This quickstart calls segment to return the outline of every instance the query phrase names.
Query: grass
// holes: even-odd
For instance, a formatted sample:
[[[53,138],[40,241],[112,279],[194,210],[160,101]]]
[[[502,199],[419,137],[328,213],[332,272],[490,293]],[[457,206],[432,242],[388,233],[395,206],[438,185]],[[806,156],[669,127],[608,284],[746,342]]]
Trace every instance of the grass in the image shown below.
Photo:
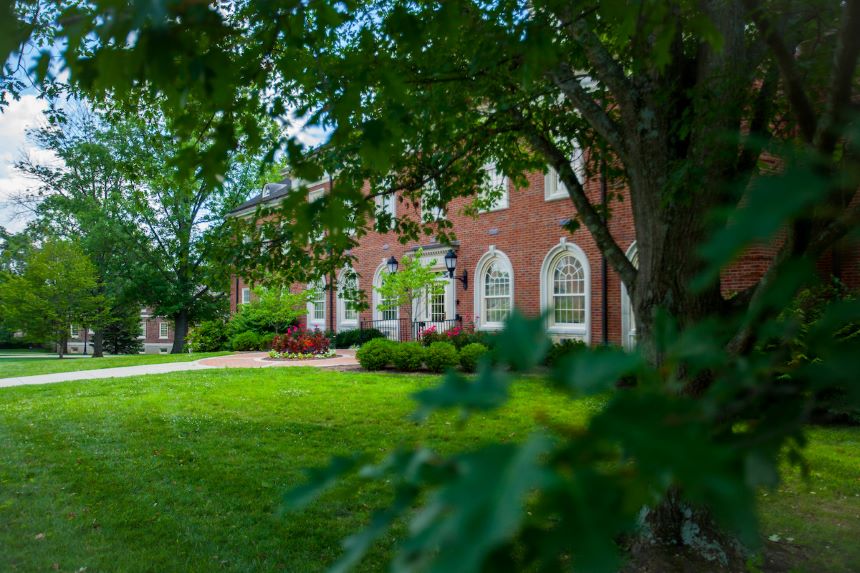
[[[59,359],[56,355],[27,357],[23,358],[0,356],[0,379],[7,378],[64,372],[81,371],[118,367],[190,361],[208,357],[228,354],[224,352],[214,353],[166,354],[147,354],[107,356],[103,358],[92,358],[74,357]]]
[[[43,354],[47,354],[48,352],[45,348],[32,348],[34,349],[24,348],[13,349],[5,348],[0,348],[0,356],[7,355],[27,355],[31,354],[36,355]]]
[[[302,468],[324,464],[331,455],[363,450],[380,456],[400,444],[425,443],[443,451],[470,447],[487,440],[518,440],[533,428],[537,416],[579,425],[601,406],[598,401],[564,402],[534,379],[516,384],[514,400],[501,411],[477,417],[461,428],[453,416],[435,416],[423,426],[409,421],[411,392],[436,382],[432,377],[330,372],[307,368],[229,369],[0,389],[0,566],[0,570],[128,571],[319,571],[339,556],[341,539],[366,524],[373,509],[387,501],[387,491],[357,480],[344,483],[303,513],[279,517],[276,512],[282,492],[303,480]],[[860,535],[858,430],[812,430],[809,457],[815,470],[808,484],[789,471],[784,487],[762,498],[765,531],[808,547],[814,571],[848,572],[860,561],[855,541]],[[384,570],[396,533],[384,537],[358,569],[365,571]]]

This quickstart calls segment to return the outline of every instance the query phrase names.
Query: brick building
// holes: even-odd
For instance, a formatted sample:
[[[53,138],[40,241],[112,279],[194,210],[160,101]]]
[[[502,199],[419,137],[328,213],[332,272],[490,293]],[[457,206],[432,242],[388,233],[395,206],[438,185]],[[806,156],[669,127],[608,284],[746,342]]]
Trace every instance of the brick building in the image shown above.
[[[531,316],[549,310],[547,330],[554,339],[577,338],[592,344],[611,343],[629,346],[635,343],[635,323],[623,285],[602,256],[588,230],[583,227],[571,233],[563,227],[576,213],[555,171],[531,173],[528,187],[516,190],[511,182],[489,166],[491,183],[505,190],[491,208],[474,217],[461,213],[472,198],[457,198],[443,212],[421,209],[391,197],[377,198],[377,210],[388,210],[393,216],[427,220],[444,216],[452,222],[458,243],[450,246],[429,241],[401,245],[394,233],[369,232],[352,251],[359,288],[366,293],[370,308],[360,313],[350,309],[339,288],[323,290],[309,306],[304,322],[308,327],[334,331],[373,327],[379,328],[394,338],[410,339],[420,328],[435,324],[444,329],[461,320],[481,330],[499,329],[507,313],[514,307]],[[444,286],[444,293],[418,302],[413,309],[382,310],[375,289],[388,271],[387,263],[392,257],[398,261],[421,246],[425,261],[434,260]],[[776,249],[759,245],[722,274],[722,289],[728,294],[751,285],[766,269]],[[616,241],[633,261],[638,257],[630,201],[613,202],[609,227]],[[822,259],[822,272],[839,275],[852,287],[860,286],[858,250],[854,246]],[[230,216],[252,216],[259,205],[272,206],[301,186],[286,179],[280,183],[267,185],[262,193],[235,209]],[[231,312],[252,299],[251,286],[239,277],[231,278]],[[606,191],[600,178],[594,178],[584,184],[592,203],[600,203]],[[330,179],[304,183],[311,202],[329,190]],[[455,279],[445,276],[445,256],[452,249],[456,254]],[[328,283],[341,281],[340,276],[327,278]]]
[[[151,310],[147,308],[142,308],[140,314],[140,332],[138,337],[143,346],[142,353],[153,354],[161,353],[162,354],[168,353],[172,350],[174,332],[171,323],[165,318],[152,315]],[[93,331],[86,331],[78,325],[71,325],[69,338],[67,344],[67,353],[73,354],[92,353],[92,341]]]

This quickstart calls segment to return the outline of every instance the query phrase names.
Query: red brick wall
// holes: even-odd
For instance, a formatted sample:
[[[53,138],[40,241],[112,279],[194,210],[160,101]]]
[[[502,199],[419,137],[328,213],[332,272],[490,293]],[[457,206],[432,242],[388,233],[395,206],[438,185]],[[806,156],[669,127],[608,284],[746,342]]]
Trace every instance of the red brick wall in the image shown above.
[[[528,176],[528,188],[516,189],[509,182],[509,207],[500,210],[481,214],[476,218],[463,215],[462,210],[472,199],[458,198],[448,205],[447,215],[453,225],[459,245],[456,275],[461,276],[464,269],[469,272],[469,289],[465,292],[461,283],[456,282],[456,312],[469,322],[474,315],[474,289],[479,287],[479,277],[475,276],[477,263],[491,245],[508,256],[514,271],[514,305],[529,316],[540,313],[540,272],[544,258],[563,238],[581,248],[587,256],[590,269],[590,339],[593,345],[601,343],[603,338],[602,310],[603,294],[601,275],[602,256],[589,232],[583,227],[571,234],[561,227],[562,222],[575,216],[575,210],[569,199],[545,201],[545,174],[538,172]],[[383,260],[393,255],[399,262],[409,250],[417,246],[427,246],[435,242],[431,236],[419,243],[400,244],[395,233],[382,234],[371,232],[362,238],[361,244],[351,252],[357,258],[354,267],[359,276],[359,287],[365,291],[368,302],[372,302],[372,282],[376,270]],[[776,245],[751,247],[741,258],[722,273],[722,287],[725,294],[740,291],[754,283],[767,268],[776,251]],[[621,284],[615,272],[607,269],[607,321],[608,341],[621,344]],[[636,239],[630,201],[613,202],[610,229],[621,249],[626,251]],[[850,286],[860,287],[860,249],[854,243],[840,249],[842,273]],[[420,218],[419,211],[407,203],[397,201],[397,217]],[[236,310],[237,293],[248,284],[234,277],[231,281],[230,303],[232,312]],[[586,190],[593,203],[600,203],[600,180],[595,178],[587,182]],[[336,307],[326,295],[326,325],[337,324]],[[371,308],[361,313],[360,320],[373,320],[373,313]],[[410,309],[403,307],[400,313],[401,318],[409,317]],[[832,266],[829,256],[822,264],[828,272]],[[300,290],[304,285],[293,285],[292,290]]]

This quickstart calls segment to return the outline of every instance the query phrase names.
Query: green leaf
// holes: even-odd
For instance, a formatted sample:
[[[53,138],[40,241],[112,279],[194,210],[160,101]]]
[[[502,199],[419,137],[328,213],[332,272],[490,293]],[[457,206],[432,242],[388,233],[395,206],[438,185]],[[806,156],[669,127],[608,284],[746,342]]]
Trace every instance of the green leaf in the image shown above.
[[[520,312],[515,310],[507,320],[503,331],[498,335],[496,357],[500,362],[508,364],[513,370],[526,371],[535,367],[542,361],[551,343],[546,334],[546,323],[544,317],[527,318]]]
[[[554,380],[572,391],[586,396],[605,392],[611,390],[624,377],[635,374],[641,370],[646,364],[643,358],[637,353],[631,353],[618,349],[593,349],[579,352],[575,354],[564,356],[554,370],[553,375]]]

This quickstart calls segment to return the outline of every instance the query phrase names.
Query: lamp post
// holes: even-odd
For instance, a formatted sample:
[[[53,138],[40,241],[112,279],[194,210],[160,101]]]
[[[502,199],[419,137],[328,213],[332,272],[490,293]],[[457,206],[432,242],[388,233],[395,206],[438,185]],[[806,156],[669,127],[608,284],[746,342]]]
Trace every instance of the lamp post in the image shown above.
[[[457,260],[457,256],[453,249],[449,249],[444,258],[445,266],[448,272],[448,277],[460,281],[463,285],[464,290],[468,290],[468,274],[465,269],[461,277],[456,277],[455,274]]]

